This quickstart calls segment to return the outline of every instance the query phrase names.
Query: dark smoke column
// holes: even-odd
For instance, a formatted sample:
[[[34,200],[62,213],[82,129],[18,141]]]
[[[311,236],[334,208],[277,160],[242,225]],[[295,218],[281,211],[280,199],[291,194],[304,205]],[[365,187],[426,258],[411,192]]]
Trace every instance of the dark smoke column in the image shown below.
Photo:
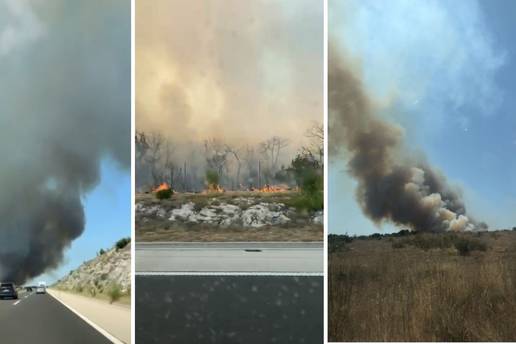
[[[51,0],[42,2],[0,1],[0,23],[9,25],[13,39],[9,44],[0,44],[0,74],[2,78],[0,85],[0,154],[2,161],[0,172],[0,279],[21,283],[59,266],[65,250],[84,231],[86,220],[83,208],[84,199],[100,180],[100,165],[103,160],[112,160],[127,172],[130,165],[130,0],[94,1],[81,0],[73,4],[63,0]]]
[[[330,153],[336,156],[344,151],[348,159],[348,173],[358,181],[356,197],[364,213],[376,223],[387,221],[419,231],[427,231],[438,232],[450,230],[456,231],[469,230],[483,227],[467,216],[460,191],[449,186],[445,177],[429,165],[423,157],[413,157],[403,153],[403,130],[375,115],[375,110],[359,75],[350,62],[338,53],[335,45],[329,44],[329,62],[328,91],[330,131],[329,139]]]

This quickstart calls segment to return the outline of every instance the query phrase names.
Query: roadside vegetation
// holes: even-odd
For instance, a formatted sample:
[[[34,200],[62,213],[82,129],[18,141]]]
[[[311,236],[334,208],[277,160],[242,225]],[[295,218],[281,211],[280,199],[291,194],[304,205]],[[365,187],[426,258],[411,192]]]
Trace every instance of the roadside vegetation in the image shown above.
[[[160,200],[166,199],[170,199],[171,198],[173,194],[173,190],[171,189],[163,189],[165,190],[160,190],[155,193],[156,198]]]
[[[119,300],[123,296],[123,292],[121,290],[120,286],[117,284],[112,284],[109,289],[108,292],[109,299],[110,303],[112,303]]]
[[[296,209],[287,215],[292,220],[288,223],[256,228],[233,227],[229,228],[192,223],[182,223],[169,221],[169,216],[158,216],[157,214],[141,216],[137,209],[136,216],[136,241],[143,241],[323,241],[323,223],[315,224],[313,220],[316,210],[308,210],[312,206],[297,205],[303,191],[293,190],[278,192],[240,191],[232,191],[208,193],[175,193],[172,198],[164,200],[158,200],[151,194],[136,194],[136,201],[137,207],[144,207],[148,209],[155,207],[162,209],[165,214],[169,214],[173,209],[177,209],[190,202],[194,204],[194,210],[198,212],[208,206],[226,204],[237,205],[243,212],[253,206],[263,203],[267,204],[280,203]],[[309,197],[311,192],[315,200],[318,196],[322,207],[323,198],[322,187],[321,191],[308,191]],[[307,203],[312,203],[310,199]]]
[[[307,153],[305,154],[300,154],[293,160],[289,169],[289,172],[293,174],[300,192],[287,203],[299,210],[316,211],[322,210],[324,207],[324,190],[323,169],[318,160],[311,155]]]
[[[116,249],[119,250],[124,248],[131,242],[131,238],[129,237],[125,237],[127,238],[123,238],[117,241],[115,245]]]
[[[132,240],[128,237],[119,240],[109,249],[100,249],[94,259],[85,262],[76,269],[70,271],[68,275],[55,283],[52,287],[54,289],[108,301],[111,303],[116,302],[124,304],[130,304],[131,300],[130,275],[130,260],[131,254],[128,246]]]
[[[387,235],[359,236],[329,235],[329,341],[516,341],[516,231],[507,230],[494,232],[446,233],[435,234],[406,232]]]

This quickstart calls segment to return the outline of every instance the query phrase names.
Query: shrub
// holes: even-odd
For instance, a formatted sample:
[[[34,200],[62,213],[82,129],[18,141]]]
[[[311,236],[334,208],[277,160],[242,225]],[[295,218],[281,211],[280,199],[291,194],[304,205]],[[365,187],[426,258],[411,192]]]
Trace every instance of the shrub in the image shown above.
[[[392,248],[394,249],[398,249],[406,247],[404,243],[400,241],[397,241],[392,243]]]
[[[98,253],[99,256],[103,255],[104,253],[105,255],[105,250],[104,249],[100,249]]]
[[[434,249],[435,248],[444,249],[452,247],[455,242],[458,238],[455,233],[419,233],[415,235],[410,237],[403,240],[403,243],[415,246],[424,250]]]
[[[122,295],[122,293],[119,286],[115,284],[113,284],[109,290],[108,293],[108,295],[110,299],[110,303],[112,303],[118,300],[119,300]]]
[[[412,234],[413,232],[407,229],[403,229],[396,233],[393,234],[396,236],[407,236]]]
[[[216,171],[212,170],[207,170],[206,173],[206,181],[209,186],[218,186],[220,181],[220,179],[219,175]]]
[[[487,249],[487,245],[483,242],[479,240],[473,239],[460,238],[455,241],[454,245],[457,250],[461,256],[465,256],[469,255],[472,251],[476,250],[481,251],[486,251]]]
[[[129,238],[123,238],[119,240],[118,240],[115,245],[117,249],[122,249],[128,245],[131,241],[131,239]]]
[[[157,199],[161,200],[166,199],[170,199],[173,194],[173,190],[169,188],[170,189],[164,189],[156,192],[155,195]]]
[[[299,196],[294,201],[292,205],[297,208],[312,211],[322,210],[324,207],[324,181],[322,167],[312,156],[302,155],[298,155],[291,163],[291,167],[287,168],[289,172],[292,173],[301,191]]]
[[[374,233],[371,235],[370,236],[371,239],[381,240],[383,236],[381,235],[383,234],[378,233]]]
[[[353,240],[354,239],[346,234],[342,235],[333,234],[329,234],[328,237],[328,243],[329,251],[330,253],[339,251],[343,249],[345,249],[345,245],[352,242]]]
[[[287,204],[301,210],[314,211],[322,210],[324,206],[324,198],[323,193],[308,194],[308,193],[301,192],[298,196],[292,198]]]
[[[328,242],[331,243],[338,242],[342,242],[349,243],[353,241],[353,237],[350,236],[346,234],[340,235],[342,234],[328,234]]]

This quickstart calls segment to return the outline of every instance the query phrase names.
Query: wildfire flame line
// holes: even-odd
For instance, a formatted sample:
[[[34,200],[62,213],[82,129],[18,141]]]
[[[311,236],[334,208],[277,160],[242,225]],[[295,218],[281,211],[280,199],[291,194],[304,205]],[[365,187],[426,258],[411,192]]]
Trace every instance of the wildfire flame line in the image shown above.
[[[281,185],[283,184],[277,185],[270,185],[266,184],[261,188],[251,188],[250,191],[258,192],[269,193],[285,192],[289,191],[289,187],[286,185]]]

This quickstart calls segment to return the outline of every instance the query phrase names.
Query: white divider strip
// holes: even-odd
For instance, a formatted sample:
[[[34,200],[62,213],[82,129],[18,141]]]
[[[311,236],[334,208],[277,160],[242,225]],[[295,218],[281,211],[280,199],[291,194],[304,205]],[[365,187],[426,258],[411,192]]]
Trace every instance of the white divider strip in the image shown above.
[[[136,276],[282,276],[289,277],[287,276],[298,277],[312,277],[323,276],[323,272],[135,272]]]
[[[96,324],[80,313],[72,307],[66,304],[57,297],[53,295],[54,291],[47,293],[52,296],[55,299],[62,304],[71,311],[78,316],[84,321],[111,341],[116,344],[125,344],[125,343],[112,335],[101,327]]]

